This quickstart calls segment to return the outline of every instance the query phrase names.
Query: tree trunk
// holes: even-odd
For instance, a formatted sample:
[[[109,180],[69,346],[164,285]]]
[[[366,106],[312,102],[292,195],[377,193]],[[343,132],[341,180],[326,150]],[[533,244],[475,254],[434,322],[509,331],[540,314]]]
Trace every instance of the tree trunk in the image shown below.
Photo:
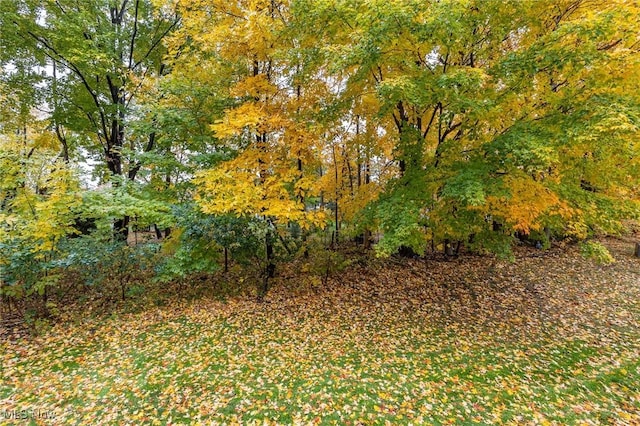
[[[268,235],[266,245],[266,259],[267,263],[266,270],[266,274],[268,278],[273,278],[275,275],[275,270],[276,266],[273,257],[274,253],[274,249],[272,240]]]
[[[334,242],[336,246],[339,241],[339,230],[340,226],[339,221],[339,200],[340,196],[339,189],[339,185],[338,181],[339,177],[337,159],[335,147],[335,143],[332,147],[332,150],[334,166],[335,192],[335,213],[334,211],[335,229],[334,238],[332,238],[332,246]]]
[[[258,292],[258,301],[262,302],[268,291],[269,287],[269,279],[275,277],[275,270],[276,266],[273,258],[274,252],[273,239],[270,232],[267,232],[265,239],[265,269],[263,275],[262,285]]]
[[[636,243],[635,246],[635,257],[636,257],[640,258],[640,243]]]
[[[122,158],[119,152],[122,146],[122,140],[119,138],[118,133],[112,133],[109,147],[107,153],[107,163],[108,169],[113,176],[122,176]],[[125,216],[115,220],[113,229],[114,233],[114,237],[116,240],[126,242],[128,238],[129,230],[129,216]],[[118,132],[118,123],[114,120],[112,124],[112,132]],[[119,185],[118,181],[115,181],[114,185]]]
[[[454,249],[452,244],[449,239],[445,239],[444,244],[443,250],[445,255],[448,257],[454,256]]]
[[[363,240],[364,238],[363,245],[364,243],[364,248],[365,250],[369,250],[371,247],[371,232],[367,227],[364,231]]]
[[[162,237],[162,233],[156,224],[154,224],[154,229],[157,240],[162,240],[163,236]]]
[[[121,241],[126,243],[128,239],[129,231],[129,216],[124,217],[119,219],[114,220],[114,236],[116,240]]]
[[[371,230],[367,227],[364,231],[364,249],[367,250],[371,248],[372,239],[372,235]],[[370,183],[371,175],[370,168],[370,161],[367,155],[367,157],[364,166],[364,184],[366,185]]]

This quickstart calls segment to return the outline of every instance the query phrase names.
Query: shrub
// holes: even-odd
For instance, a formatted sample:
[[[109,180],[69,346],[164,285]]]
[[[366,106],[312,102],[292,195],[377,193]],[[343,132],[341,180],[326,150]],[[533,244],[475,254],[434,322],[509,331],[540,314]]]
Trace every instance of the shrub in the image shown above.
[[[593,260],[600,264],[606,265],[610,264],[615,263],[615,259],[611,254],[606,247],[604,247],[601,243],[594,241],[588,241],[580,243],[580,250],[583,257]]]

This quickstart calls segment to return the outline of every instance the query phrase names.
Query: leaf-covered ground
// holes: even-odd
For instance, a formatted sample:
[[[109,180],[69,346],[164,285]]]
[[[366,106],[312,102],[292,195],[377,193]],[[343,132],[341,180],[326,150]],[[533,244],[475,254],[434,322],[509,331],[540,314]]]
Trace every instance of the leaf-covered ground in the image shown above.
[[[377,424],[640,424],[640,260],[632,258],[630,241],[611,240],[606,243],[619,261],[612,266],[599,266],[580,258],[575,248],[556,248],[548,252],[521,249],[514,264],[483,257],[466,257],[452,261],[398,260],[352,268],[335,275],[325,286],[305,287],[294,270],[282,278],[263,304],[241,297],[222,302],[210,298],[106,317],[89,316],[74,323],[59,324],[43,335],[1,343],[0,422],[22,424],[29,421],[6,419],[17,410],[34,410],[31,423],[48,424]]]

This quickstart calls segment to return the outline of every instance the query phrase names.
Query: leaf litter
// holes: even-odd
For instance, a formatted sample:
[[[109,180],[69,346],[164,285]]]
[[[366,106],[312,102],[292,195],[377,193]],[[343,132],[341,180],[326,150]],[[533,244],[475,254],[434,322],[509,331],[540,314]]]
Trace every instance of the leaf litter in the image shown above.
[[[207,298],[146,309],[142,312],[87,317],[58,324],[42,335],[2,341],[1,352],[0,410],[51,410],[54,419],[31,418],[33,424],[529,424],[640,424],[640,260],[632,257],[629,241],[610,238],[604,242],[619,261],[603,267],[581,258],[575,246],[557,247],[545,252],[519,247],[514,264],[482,256],[464,256],[454,260],[395,259],[365,262],[332,275],[324,286],[304,284],[313,280],[292,265],[285,269],[263,303],[248,295],[223,301]]]

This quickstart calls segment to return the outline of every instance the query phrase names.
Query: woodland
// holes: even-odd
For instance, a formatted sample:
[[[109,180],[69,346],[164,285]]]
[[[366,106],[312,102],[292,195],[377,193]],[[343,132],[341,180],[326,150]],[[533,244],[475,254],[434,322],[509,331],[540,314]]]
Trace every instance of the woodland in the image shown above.
[[[640,3],[625,0],[0,0],[0,423],[59,424],[640,424]]]

